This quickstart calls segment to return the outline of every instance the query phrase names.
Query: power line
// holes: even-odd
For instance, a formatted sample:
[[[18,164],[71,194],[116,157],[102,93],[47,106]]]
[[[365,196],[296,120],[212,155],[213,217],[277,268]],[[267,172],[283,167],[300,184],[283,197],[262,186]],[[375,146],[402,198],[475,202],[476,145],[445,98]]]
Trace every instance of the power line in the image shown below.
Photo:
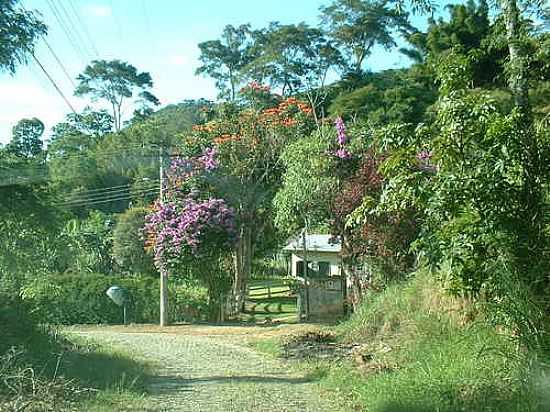
[[[152,149],[135,146],[129,146],[126,148],[130,150],[115,150],[111,151],[97,152],[92,154],[82,153],[75,153],[64,155],[54,156],[57,158],[62,158],[64,159],[74,157],[93,157],[97,156],[100,157],[120,155],[125,155],[130,153],[134,150],[152,150]]]
[[[78,195],[74,197],[70,196],[70,195],[63,199],[64,203],[78,203],[84,201],[90,201],[99,200],[114,196],[127,195],[133,193],[139,193],[140,191],[153,189],[153,185],[149,185],[149,186],[141,188],[135,189],[131,192],[131,187],[129,186],[125,188],[101,193],[91,194]]]
[[[53,0],[46,0],[49,7],[52,13],[62,29],[74,50],[81,60],[84,65],[86,65],[88,60],[71,34],[55,4],[54,5]]]
[[[69,28],[71,28],[76,37],[78,42],[82,45],[85,52],[90,60],[93,60],[93,52],[90,52],[86,43],[81,35],[81,34],[67,10],[64,5],[62,1],[57,1],[59,8],[64,15],[67,23],[68,21]],[[57,0],[50,0],[55,3]]]
[[[57,160],[70,160],[86,158],[98,158],[114,157],[127,155],[131,152],[125,151],[110,151],[112,152],[96,153],[89,155],[84,153],[78,154],[74,154],[62,156],[55,156],[54,159]],[[4,169],[13,172],[48,172],[48,164],[43,165],[30,165],[24,168],[19,167],[15,168],[5,167],[7,166],[0,166]],[[156,159],[159,157],[155,155],[135,154],[131,156],[134,158],[152,158]],[[175,157],[178,155],[172,155]]]
[[[119,40],[119,45],[122,44],[123,38],[123,34],[122,25],[119,19],[118,20],[118,15],[115,11],[113,0],[109,0],[110,5],[113,17],[115,22],[117,35]]]
[[[76,111],[67,98],[47,71],[46,70],[34,53],[34,52],[30,51],[30,53],[36,63],[52,84],[58,93],[63,99],[67,105],[74,114],[76,114]]]
[[[132,187],[130,183],[127,184],[123,185],[106,187],[79,191],[79,192],[75,194],[79,194],[77,195],[84,194],[88,194],[94,192],[98,192],[109,191],[115,189],[128,188]],[[142,182],[155,182],[159,180],[157,177],[156,179],[138,180],[133,183]]]
[[[99,53],[94,41],[88,30],[86,25],[82,19],[75,6],[73,2],[73,0],[69,0],[69,4],[72,11],[84,33],[87,38],[88,39],[92,49],[95,54],[97,58],[100,58],[100,53]]]
[[[69,81],[73,87],[74,88],[76,88],[76,84],[75,84],[73,79],[69,74],[63,63],[61,61],[43,34],[39,35],[44,42],[50,52],[60,67]],[[21,2],[21,6],[24,11],[27,12],[27,11],[24,6]]]
[[[147,31],[152,54],[156,54],[157,50],[156,44],[156,40],[151,29],[151,25],[149,15],[149,10],[147,4],[147,0],[140,0],[140,4],[143,18],[145,27]]]
[[[42,39],[46,45],[48,49],[62,70],[74,89],[76,89],[76,85],[73,79],[69,74],[67,70],[64,65],[59,58],[44,36],[42,36]]]
[[[86,206],[105,203],[114,202],[125,200],[130,200],[137,195],[158,194],[158,188],[153,188],[155,189],[150,189],[139,192],[133,194],[121,195],[97,200],[74,202],[76,203],[66,202],[57,203],[54,205],[58,206],[75,207]]]
[[[135,144],[137,145],[131,145],[124,148],[129,150],[116,150],[89,154],[85,153],[77,153],[66,155],[59,155],[50,157],[49,163],[53,160],[70,160],[86,158],[99,159],[103,158],[125,156],[131,153],[132,150],[142,150],[153,151],[157,148],[147,147]],[[1,167],[6,170],[24,172],[31,171],[35,172],[42,171],[47,172],[48,164],[43,165],[30,165],[24,168],[19,167],[15,168],[11,168],[4,166],[0,166]],[[158,162],[158,155],[141,154],[132,154],[131,157],[135,158],[152,159],[156,159]],[[183,157],[179,154],[170,154],[166,157],[177,158]]]
[[[90,202],[101,201],[109,199],[127,196],[135,196],[135,195],[154,190],[157,191],[156,185],[155,187],[149,187],[136,190],[131,192],[127,189],[124,191],[103,194],[100,196],[91,197],[87,198],[65,200],[57,203],[61,204],[67,204],[65,205],[71,204],[86,203]]]
[[[131,186],[121,189],[91,194],[77,194],[74,198],[70,195],[64,199],[64,203],[77,203],[85,201],[91,201],[100,200],[111,197],[116,196],[126,195],[130,195],[153,189],[157,190],[156,188],[159,182],[153,182],[147,185],[148,186],[132,188]]]

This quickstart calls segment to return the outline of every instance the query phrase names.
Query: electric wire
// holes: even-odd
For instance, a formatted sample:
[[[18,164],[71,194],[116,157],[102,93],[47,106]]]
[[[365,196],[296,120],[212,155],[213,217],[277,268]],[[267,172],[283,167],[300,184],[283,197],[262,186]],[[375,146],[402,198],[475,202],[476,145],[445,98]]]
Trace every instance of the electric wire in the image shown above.
[[[131,183],[128,183],[124,185],[105,187],[101,188],[89,189],[80,191],[76,194],[80,195],[81,194],[85,194],[99,192],[108,191],[118,189],[127,188],[131,187]],[[142,182],[148,182],[146,183],[153,181],[158,182],[158,178],[154,179],[150,179],[148,178],[147,180],[143,179],[139,180],[137,180],[133,183]]]
[[[86,65],[88,61],[88,59],[84,54],[71,34],[64,21],[62,17],[54,3],[50,0],[46,0],[47,3],[52,13],[60,26],[62,30],[65,34],[69,42],[83,64]]]
[[[76,85],[73,79],[69,74],[67,69],[49,43],[46,38],[45,35],[41,34],[40,36],[43,41],[48,49],[50,53],[54,58],[71,84],[73,88],[76,88]],[[28,12],[23,3],[24,2],[21,2],[21,6],[24,11]]]
[[[137,189],[130,192],[128,189],[123,192],[119,192],[110,194],[105,194],[105,195],[87,198],[78,199],[74,199],[64,200],[57,203],[59,204],[66,204],[64,205],[85,203],[105,200],[109,199],[116,198],[123,196],[134,196],[146,192],[155,191],[159,191],[158,187],[146,187],[148,188]]]
[[[158,182],[153,185],[153,184],[142,187],[133,188],[129,186],[124,189],[109,192],[105,192],[92,195],[78,195],[75,197],[67,196],[59,201],[62,203],[76,203],[92,201],[101,200],[112,197],[138,194],[145,191],[153,190],[158,190]]]
[[[85,158],[100,158],[97,160],[105,160],[101,158],[126,156],[127,157],[149,159],[154,159],[158,160],[158,155],[138,154],[133,154],[129,151],[110,151],[112,152],[97,153],[90,155],[84,153],[80,154],[63,155],[59,156],[50,157],[50,161],[54,160],[77,160]],[[4,166],[0,166],[2,168],[11,172],[17,172],[21,173],[28,172],[48,172],[48,164],[43,165],[30,165],[23,168],[20,167],[12,168]],[[170,155],[174,157],[178,155]],[[127,155],[131,154],[131,156]]]
[[[99,193],[86,195],[78,194],[73,197],[72,194],[65,197],[64,202],[72,203],[76,202],[100,200],[106,198],[114,196],[125,195],[133,193],[138,193],[144,190],[150,190],[159,185],[148,185],[148,186],[137,188],[132,189],[132,187],[128,186],[122,189]]]
[[[78,26],[74,22],[72,18],[65,7],[62,1],[57,0],[50,0],[55,3],[56,3],[61,11],[65,17],[65,21],[68,22],[69,27],[72,31],[85,52],[90,60],[93,60],[94,56],[93,52],[91,52],[78,29]]]
[[[73,0],[69,0],[69,5],[71,9],[79,24],[79,27],[81,27],[84,33],[84,34],[88,40],[94,53],[98,59],[100,58],[100,54],[92,37],[86,25],[78,12],[77,8],[74,4]]]
[[[45,36],[41,36],[43,41],[54,58],[71,84],[74,89],[76,89],[76,85],[73,79],[69,74],[66,68],[46,39]]]
[[[114,4],[113,0],[109,0],[110,5],[113,19],[114,19],[115,24],[115,28],[119,41],[119,45],[123,44],[123,34],[122,25],[118,17],[118,15],[115,11]]]
[[[55,206],[76,207],[86,206],[104,203],[115,202],[125,200],[130,200],[134,198],[138,195],[142,195],[142,196],[150,194],[154,194],[159,192],[158,188],[153,188],[155,189],[150,189],[134,193],[129,193],[125,195],[114,196],[112,197],[95,200],[88,201],[74,202],[75,203],[69,202],[63,202],[55,203]]]
[[[32,57],[36,63],[52,84],[58,93],[63,99],[67,105],[74,114],[76,114],[76,112],[74,108],[67,98],[61,90],[55,81],[50,75],[34,53],[34,52],[30,51],[30,53]]]
[[[149,16],[149,11],[147,3],[147,0],[140,0],[140,5],[145,27],[147,32],[149,41],[149,45],[151,48],[151,54],[154,55],[157,53],[157,44],[156,39],[152,30],[151,29],[151,24]]]

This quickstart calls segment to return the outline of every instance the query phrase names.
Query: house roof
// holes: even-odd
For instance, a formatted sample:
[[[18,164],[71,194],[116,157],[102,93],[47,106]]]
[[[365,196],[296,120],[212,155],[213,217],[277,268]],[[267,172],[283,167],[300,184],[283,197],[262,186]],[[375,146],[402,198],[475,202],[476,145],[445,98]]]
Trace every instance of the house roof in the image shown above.
[[[308,251],[324,252],[341,253],[341,244],[339,238],[331,235],[319,234],[311,234],[306,236],[306,245]],[[288,245],[283,248],[284,251],[303,251],[303,242],[301,234],[295,239],[291,241]]]

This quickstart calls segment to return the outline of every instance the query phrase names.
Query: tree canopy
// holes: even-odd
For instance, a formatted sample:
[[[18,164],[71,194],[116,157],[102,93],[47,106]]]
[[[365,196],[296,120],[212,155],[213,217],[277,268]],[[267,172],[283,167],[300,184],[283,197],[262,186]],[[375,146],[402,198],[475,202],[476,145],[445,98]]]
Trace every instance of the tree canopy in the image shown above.
[[[19,0],[2,0],[0,3],[0,31],[0,71],[6,71],[13,74],[18,65],[26,63],[29,57],[33,53],[35,44],[38,38],[47,33],[47,28],[35,12],[25,10],[19,6]]]
[[[122,106],[125,100],[134,97],[136,91],[140,91],[138,96],[141,100],[141,104],[157,106],[159,102],[153,94],[149,92],[153,85],[152,79],[149,73],[145,72],[139,72],[135,67],[128,63],[118,60],[107,61],[105,60],[94,60],[85,69],[83,73],[79,75],[77,79],[79,82],[75,91],[75,96],[84,96],[88,95],[94,100],[104,100],[108,102],[111,107],[115,130],[118,131],[122,129]]]

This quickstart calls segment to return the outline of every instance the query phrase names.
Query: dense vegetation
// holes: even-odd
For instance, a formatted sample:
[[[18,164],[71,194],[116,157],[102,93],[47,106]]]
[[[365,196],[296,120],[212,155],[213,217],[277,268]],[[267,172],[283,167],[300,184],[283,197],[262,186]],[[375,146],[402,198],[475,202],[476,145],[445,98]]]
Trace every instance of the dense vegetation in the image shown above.
[[[104,297],[105,288],[115,283],[129,287],[134,297],[134,321],[153,321],[156,316],[157,271],[168,275],[182,301],[172,300],[172,320],[217,317],[229,295],[233,312],[244,310],[244,296],[256,261],[278,250],[285,239],[304,231],[321,231],[341,236],[346,274],[352,286],[350,304],[357,313],[344,335],[377,338],[380,332],[371,318],[403,282],[411,281],[411,289],[426,279],[428,288],[467,302],[481,326],[474,330],[451,318],[448,330],[432,319],[429,307],[415,308],[415,313],[427,312],[426,319],[413,319],[421,337],[445,332],[442,348],[450,348],[480,336],[467,350],[469,361],[483,345],[500,345],[496,330],[516,342],[499,349],[507,356],[486,365],[492,371],[488,385],[524,379],[511,371],[506,359],[526,361],[547,351],[550,254],[550,130],[548,122],[550,90],[548,12],[540,2],[503,1],[491,6],[483,0],[448,6],[448,18],[429,19],[425,33],[411,25],[405,2],[336,0],[323,7],[320,26],[272,23],[264,28],[226,26],[220,38],[202,43],[198,74],[213,77],[220,91],[219,102],[187,101],[158,109],[151,76],[120,60],[91,62],[79,78],[75,94],[107,102],[113,110],[96,110],[91,106],[54,127],[45,146],[43,124],[38,118],[23,119],[14,127],[11,142],[0,148],[0,281],[8,286],[7,296],[20,296],[25,303],[10,301],[1,310],[31,310],[41,323],[117,322],[116,308]],[[0,2],[0,21],[14,21],[0,43],[0,69],[12,72],[31,56],[32,45],[47,29],[32,12],[19,8],[16,0]],[[407,42],[400,51],[411,59],[410,67],[373,73],[366,68],[374,47],[395,48],[398,35]],[[454,402],[460,398],[452,375],[433,378],[451,386],[450,393],[439,392],[429,410],[446,396]],[[414,343],[421,357],[453,355],[433,350],[434,341],[429,338]],[[403,370],[386,379],[394,386],[420,378]],[[392,311],[410,311],[411,294],[392,303]],[[122,119],[122,101],[132,101],[135,109],[132,118]],[[478,378],[471,364],[450,372]],[[409,5],[423,13],[430,4],[419,1]],[[413,387],[410,401],[424,397],[421,388]],[[371,294],[383,290],[385,294],[373,304]],[[461,340],[444,340],[456,332]]]

